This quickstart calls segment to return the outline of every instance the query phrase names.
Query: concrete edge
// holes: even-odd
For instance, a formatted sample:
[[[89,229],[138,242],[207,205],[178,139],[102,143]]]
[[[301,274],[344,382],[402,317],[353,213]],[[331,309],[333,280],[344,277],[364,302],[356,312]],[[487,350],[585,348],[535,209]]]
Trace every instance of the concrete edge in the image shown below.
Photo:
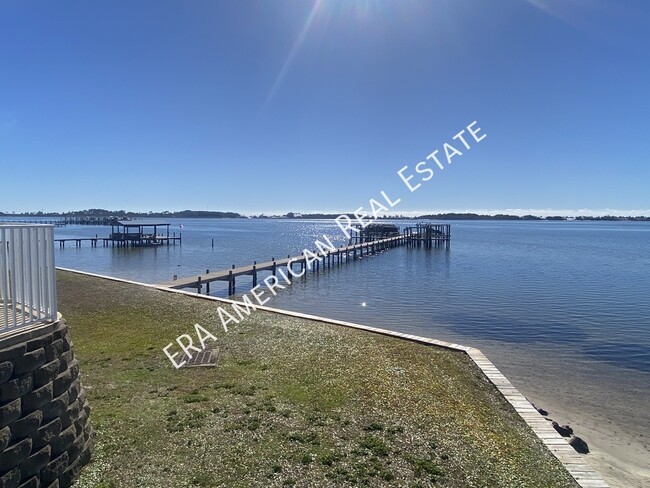
[[[351,328],[459,351],[467,354],[476,365],[503,396],[546,447],[563,465],[580,487],[587,488],[609,488],[609,486],[595,469],[588,465],[583,459],[552,426],[510,382],[479,349],[450,342],[343,321],[286,310],[263,306],[256,306],[257,309],[273,313]],[[124,283],[132,284],[167,292],[176,293],[227,304],[241,303],[234,300],[216,297],[123,279],[60,267],[56,267],[60,270]]]
[[[55,321],[45,322],[17,328],[0,335],[0,349],[4,349],[21,342],[27,342],[38,338],[44,335],[51,333],[57,325],[61,319],[60,314],[57,314],[57,320]]]

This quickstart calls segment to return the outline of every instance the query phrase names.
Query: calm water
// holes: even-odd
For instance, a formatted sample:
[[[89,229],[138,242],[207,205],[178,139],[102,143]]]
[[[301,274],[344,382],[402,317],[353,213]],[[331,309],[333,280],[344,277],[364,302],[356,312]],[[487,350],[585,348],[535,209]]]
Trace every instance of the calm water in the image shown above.
[[[268,305],[460,342],[482,348],[525,394],[558,401],[568,408],[576,405],[604,418],[617,420],[634,431],[650,433],[650,418],[647,407],[650,397],[650,223],[614,222],[474,222],[452,222],[452,243],[450,249],[395,249],[317,274],[311,274],[280,293]],[[304,247],[314,248],[313,241],[326,233],[337,245],[347,242],[338,228],[330,222],[263,220],[182,220],[183,245],[134,249],[71,247],[56,251],[56,265],[153,283],[169,280],[173,275],[186,276],[196,275],[208,269],[214,270],[301,253]],[[58,237],[108,235],[107,227],[72,226],[55,230]],[[250,277],[240,277],[237,291],[244,294],[250,287]],[[212,284],[213,295],[225,296],[225,284]],[[173,220],[172,232],[181,232],[180,221]]]
[[[576,350],[599,360],[650,373],[650,224],[625,222],[452,222],[453,241],[450,249],[395,249],[305,278],[281,293],[268,304],[438,336],[448,333],[512,343],[572,344]],[[196,220],[174,221],[172,232],[183,232],[183,245],[148,248],[75,248],[71,245],[55,252],[57,265],[153,283],[169,280],[174,275],[189,276],[212,270],[297,254],[305,247],[314,248],[313,241],[326,233],[334,243],[343,244],[346,240],[340,230],[329,222],[315,221],[241,220]],[[72,226],[56,229],[57,237],[108,235],[107,227]],[[238,292],[244,293],[251,287],[249,276],[238,278]],[[225,283],[212,284],[213,295],[225,296]]]

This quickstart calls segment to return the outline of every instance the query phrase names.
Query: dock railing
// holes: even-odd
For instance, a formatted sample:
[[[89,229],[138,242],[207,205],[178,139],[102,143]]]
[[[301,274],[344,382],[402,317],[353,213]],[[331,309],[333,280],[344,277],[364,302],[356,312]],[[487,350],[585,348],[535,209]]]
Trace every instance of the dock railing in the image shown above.
[[[57,320],[57,303],[54,256],[54,226],[42,224],[0,224],[0,336],[28,327]]]

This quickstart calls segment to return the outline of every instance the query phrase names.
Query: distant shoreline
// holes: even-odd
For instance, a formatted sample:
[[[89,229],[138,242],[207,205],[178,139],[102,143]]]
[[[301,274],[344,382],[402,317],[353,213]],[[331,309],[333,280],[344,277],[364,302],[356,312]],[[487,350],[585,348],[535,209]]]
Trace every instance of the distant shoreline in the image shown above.
[[[249,216],[234,212],[206,211],[199,211],[187,210],[175,212],[138,212],[114,211],[99,209],[92,209],[79,211],[66,212],[6,213],[0,212],[0,218],[65,218],[86,218],[90,219],[99,218],[113,218],[117,220],[139,218],[182,218],[186,219],[195,218],[287,219],[294,220],[333,219],[344,214],[316,213],[296,213],[292,212],[282,215],[268,215],[262,214]],[[378,219],[393,220],[452,220],[543,221],[650,221],[650,216],[563,216],[559,215],[555,216],[518,215],[500,214],[493,215],[470,213],[441,213],[439,214],[425,214],[414,216],[383,216]],[[346,214],[352,218],[354,218],[354,214]]]

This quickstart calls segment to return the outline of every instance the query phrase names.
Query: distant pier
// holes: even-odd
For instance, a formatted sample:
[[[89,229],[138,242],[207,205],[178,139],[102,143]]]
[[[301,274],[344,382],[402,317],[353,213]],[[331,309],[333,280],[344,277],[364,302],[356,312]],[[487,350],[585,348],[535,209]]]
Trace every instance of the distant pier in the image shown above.
[[[177,238],[175,232],[170,235],[169,227],[171,224],[164,222],[142,221],[118,221],[111,224],[111,234],[107,237],[98,237],[98,236],[87,238],[67,238],[55,239],[59,244],[60,248],[65,248],[65,243],[74,243],[76,247],[82,247],[82,243],[86,242],[90,243],[91,247],[97,247],[100,241],[104,247],[112,246],[123,247],[148,247],[161,245],[182,244],[182,237],[180,233]],[[158,234],[158,228],[163,228],[166,234]]]
[[[0,223],[12,225],[13,224],[42,224],[53,225],[56,227],[63,227],[67,224],[60,219],[49,220],[47,219],[14,219],[8,220],[4,219],[0,219]]]
[[[62,217],[56,218],[40,217],[29,217],[7,220],[4,218],[0,219],[0,222],[14,224],[32,223],[33,224],[46,224],[53,225],[56,227],[64,227],[67,225],[82,225],[105,226],[114,225],[119,219],[115,217],[96,216],[74,217]]]
[[[357,232],[350,238],[350,244],[370,242],[386,238],[399,236],[403,234],[408,238],[407,244],[412,245],[422,245],[425,247],[434,247],[443,243],[449,243],[451,236],[451,224],[441,224],[419,223],[414,226],[408,226],[401,232],[397,225],[393,224],[375,223],[365,227],[356,226]]]
[[[98,247],[99,242],[104,247],[137,247],[139,246],[146,247],[164,244],[168,245],[172,244],[174,245],[182,243],[182,235],[177,236],[175,234],[169,237],[163,236],[158,236],[154,239],[150,236],[147,240],[131,239],[113,239],[109,237],[72,238],[53,239],[58,243],[60,248],[65,248],[66,243],[71,244],[78,248],[84,243],[89,243],[91,247]],[[155,244],[151,243],[155,240]]]
[[[404,231],[410,244],[418,246],[423,246],[428,248],[437,246],[443,243],[448,244],[451,238],[451,224],[428,224],[420,223],[413,227],[407,227]]]
[[[408,227],[400,234],[388,237],[369,240],[369,233],[361,234],[355,236],[360,242],[331,250],[312,252],[321,259],[312,262],[312,272],[319,272],[321,267],[325,268],[343,264],[364,256],[373,254],[399,246],[407,246],[431,248],[443,245],[448,246],[450,241],[450,224],[418,224],[414,227]],[[210,294],[210,283],[217,281],[228,281],[228,296],[236,293],[236,277],[245,275],[252,276],[253,287],[257,286],[259,273],[265,271],[270,272],[274,277],[278,269],[284,267],[291,270],[298,266],[301,276],[307,265],[307,257],[303,254],[279,259],[273,258],[269,261],[261,263],[255,262],[251,265],[237,267],[233,264],[231,269],[212,272],[208,269],[201,275],[175,279],[158,284],[162,286],[175,289],[196,288],[200,294],[205,286],[206,294]],[[372,227],[369,232],[375,236],[380,236],[381,232],[373,232]],[[386,230],[391,235],[393,230]]]

